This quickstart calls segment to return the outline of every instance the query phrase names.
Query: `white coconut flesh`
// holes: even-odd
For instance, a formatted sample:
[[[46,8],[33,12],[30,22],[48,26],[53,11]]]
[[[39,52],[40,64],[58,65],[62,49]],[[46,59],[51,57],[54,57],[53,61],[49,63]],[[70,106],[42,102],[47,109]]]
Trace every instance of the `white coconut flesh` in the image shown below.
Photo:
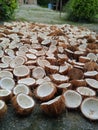
[[[77,92],[73,90],[67,90],[64,94],[65,99],[65,103],[66,107],[71,108],[75,108],[79,107],[82,101],[82,99],[81,95]]]
[[[0,78],[5,77],[9,77],[13,78],[13,74],[9,71],[5,70],[1,70],[3,71],[0,71]]]
[[[68,81],[69,79],[69,77],[67,76],[62,75],[58,74],[53,74],[52,76],[54,80],[59,81]]]
[[[93,90],[87,87],[78,87],[77,89],[77,93],[78,91],[81,95],[88,96],[95,96],[96,94],[97,93]]]
[[[59,85],[56,87],[61,88],[66,88],[66,89],[70,87],[71,85],[71,83],[64,83]]]
[[[0,63],[0,68],[6,68],[10,66],[6,63]]]
[[[5,105],[4,101],[0,100],[0,111]]]
[[[10,67],[12,68],[16,68],[14,67],[20,66],[24,64],[25,60],[23,57],[16,56],[15,59],[13,59],[10,63]]]
[[[87,84],[91,87],[97,89],[98,89],[98,81],[94,79],[88,78],[85,79]]]
[[[41,105],[49,105],[59,100],[60,97],[61,99],[61,96],[59,96],[55,98],[51,100],[50,100],[47,102],[42,103]]]
[[[6,89],[0,89],[0,97],[5,96],[7,96],[11,94],[11,91]]]
[[[24,84],[28,86],[34,85],[35,83],[35,79],[31,78],[23,78],[19,80],[18,81],[19,84]]]
[[[25,109],[30,108],[32,108],[33,107],[35,103],[33,99],[27,95],[22,93],[18,95],[17,98],[17,102],[20,107]]]
[[[35,60],[37,57],[36,55],[32,54],[26,54],[26,57],[29,59]]]
[[[3,56],[2,59],[1,59],[3,63],[8,64],[11,62],[12,58],[9,56]]]
[[[23,77],[29,75],[30,70],[29,69],[27,66],[23,65],[20,66],[16,67],[15,67],[13,71],[14,75],[19,77]]]
[[[37,79],[42,78],[45,76],[45,70],[41,67],[37,67],[35,68],[34,68],[32,73],[33,77]]]
[[[26,85],[22,84],[19,84],[15,86],[13,90],[13,93],[16,95],[20,93],[29,94],[29,92],[30,92],[28,87]]]
[[[98,120],[98,99],[96,98],[87,98],[82,102],[81,107],[81,111],[85,117],[86,117],[93,120]]]
[[[91,60],[96,61],[97,61],[97,56],[93,53],[88,53],[87,58],[88,56]]]
[[[52,83],[45,83],[41,84],[39,87],[38,85],[37,91],[37,95],[40,97],[44,97],[49,95],[53,92],[55,88]]]
[[[96,71],[88,71],[84,73],[85,78],[86,77],[90,77],[98,75],[98,72]]]
[[[8,77],[4,77],[0,80],[0,84],[1,88],[5,89],[12,90],[15,85],[15,82],[12,78]]]

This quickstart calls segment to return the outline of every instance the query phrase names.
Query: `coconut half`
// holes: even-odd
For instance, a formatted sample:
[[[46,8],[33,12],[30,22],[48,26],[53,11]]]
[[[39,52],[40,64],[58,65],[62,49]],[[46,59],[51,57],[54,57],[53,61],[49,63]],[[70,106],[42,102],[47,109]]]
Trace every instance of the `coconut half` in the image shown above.
[[[25,93],[23,94],[31,95],[31,92],[29,88],[24,84],[18,84],[14,87],[13,92],[13,94],[16,95],[20,93]]]
[[[10,100],[12,96],[12,92],[10,90],[4,89],[0,89],[0,100],[6,101],[4,102],[10,101]]]
[[[9,77],[13,78],[13,74],[9,71],[5,70],[1,70],[3,71],[0,71],[0,78],[5,77]]]
[[[85,79],[85,80],[87,84],[91,87],[95,89],[98,89],[98,81],[94,79],[88,78]]]
[[[41,67],[38,67],[34,68],[32,72],[32,76],[36,79],[38,79],[42,78],[46,75],[45,70]]]
[[[24,77],[29,75],[30,71],[28,67],[24,65],[20,65],[22,66],[18,66],[14,68],[13,73],[15,76],[20,77]]]
[[[79,107],[82,101],[82,96],[77,92],[73,90],[68,90],[63,94],[65,98],[65,104],[67,108],[73,108],[71,109],[78,108]]]
[[[41,108],[47,115],[52,116],[57,116],[61,114],[65,109],[65,101],[64,96],[59,96],[47,102],[41,103],[40,108],[41,106]]]
[[[25,94],[21,93],[17,95],[12,98],[12,104],[18,114],[23,115],[27,115],[31,113],[34,107],[35,103],[35,101],[33,100],[34,99],[29,96]]]
[[[65,83],[69,81],[69,77],[64,75],[62,75],[58,73],[51,75],[51,79],[52,79],[54,83],[58,84]]]
[[[98,74],[98,72],[96,71],[88,71],[84,73],[84,76],[87,78],[95,78]]]
[[[0,100],[0,118],[4,117],[5,113],[6,115],[7,110],[7,106],[3,100]]]
[[[83,86],[79,87],[75,90],[78,92],[83,96],[85,97],[96,96],[96,92],[94,90],[87,87],[81,87]]]
[[[12,90],[14,88],[15,84],[15,82],[12,78],[8,77],[3,77],[2,79],[1,77],[0,84],[1,88],[9,90]]]
[[[28,86],[33,86],[35,83],[35,79],[31,78],[23,78],[19,80],[18,79],[18,84],[24,84]]]
[[[97,98],[89,97],[91,98],[87,98],[82,102],[81,107],[81,111],[83,115],[87,118],[91,120],[98,120],[98,99]]]
[[[44,83],[43,83],[37,87],[36,92],[35,90],[35,94],[36,98],[37,98],[42,101],[47,101],[52,98],[53,98],[55,93],[56,93],[57,90],[55,86],[53,86],[55,85],[50,82],[46,82]]]

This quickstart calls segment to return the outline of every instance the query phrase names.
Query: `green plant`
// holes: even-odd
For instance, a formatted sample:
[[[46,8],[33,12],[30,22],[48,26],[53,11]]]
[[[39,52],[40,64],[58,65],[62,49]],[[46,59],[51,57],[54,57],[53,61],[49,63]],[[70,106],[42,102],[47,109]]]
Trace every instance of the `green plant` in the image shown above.
[[[86,21],[93,21],[96,14],[97,14],[98,8],[98,0],[69,0],[69,1],[66,6],[66,8],[65,8],[68,13],[68,19],[74,21],[81,21],[79,22],[83,21],[81,22]]]
[[[14,13],[15,8],[16,10],[17,4],[17,0],[0,0],[0,20],[7,20],[12,18]]]
[[[39,0],[37,1],[39,5],[43,6],[47,6],[49,2],[50,4],[51,0]]]

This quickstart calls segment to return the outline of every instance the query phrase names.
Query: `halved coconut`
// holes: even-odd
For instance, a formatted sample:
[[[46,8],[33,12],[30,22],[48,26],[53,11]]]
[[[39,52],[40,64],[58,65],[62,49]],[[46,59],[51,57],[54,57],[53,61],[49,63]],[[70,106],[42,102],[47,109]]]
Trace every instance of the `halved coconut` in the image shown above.
[[[97,69],[98,67],[97,63],[92,61],[85,63],[84,69],[86,70],[84,71],[93,71]]]
[[[9,90],[12,90],[14,88],[15,84],[15,82],[12,78],[8,77],[4,77],[2,78],[1,79],[0,84],[1,88]]]
[[[82,96],[77,92],[73,90],[68,90],[63,94],[65,98],[65,104],[67,108],[73,108],[71,109],[78,108],[79,107],[82,101]]]
[[[91,60],[96,62],[97,60],[97,56],[93,53],[89,53],[88,52],[87,57],[91,59]]]
[[[87,86],[87,84],[85,80],[83,79],[79,79],[81,80],[71,80],[70,82],[72,85],[74,90],[76,87],[84,86]]]
[[[10,101],[11,97],[12,97],[12,93],[11,90],[4,89],[0,89],[0,100],[6,101],[4,102]]]
[[[46,58],[52,65],[56,65],[57,64],[57,60],[54,55],[53,57],[52,54],[47,57]]]
[[[51,75],[51,79],[52,79],[54,83],[58,84],[65,83],[69,81],[69,77],[67,76],[56,73],[56,74]]]
[[[7,106],[3,100],[0,100],[0,118],[1,118],[6,114],[7,110]]]
[[[64,92],[69,89],[71,89],[72,85],[71,83],[63,83],[61,84],[56,86],[58,90],[62,90],[60,91]]]
[[[24,65],[20,65],[22,66],[18,66],[14,68],[13,73],[15,76],[20,77],[25,77],[29,75],[30,73],[30,71],[28,67]]]
[[[80,56],[79,58],[79,62],[84,63],[91,61],[90,60],[90,58],[85,56]]]
[[[98,89],[98,81],[94,79],[88,78],[85,79],[85,80],[87,84],[91,87],[95,89]]]
[[[31,78],[23,78],[19,80],[18,81],[19,84],[24,84],[28,86],[32,86],[35,85],[35,79]]]
[[[2,62],[9,65],[12,59],[10,56],[3,56],[1,60]]]
[[[53,98],[55,93],[56,93],[57,90],[53,83],[49,82],[44,82],[46,83],[43,83],[37,87],[36,92],[35,90],[35,94],[36,98],[37,98],[42,101],[47,101],[52,98]]]
[[[58,64],[62,64],[66,61],[68,61],[68,58],[66,54],[59,54],[57,55],[58,57],[58,61],[57,59],[58,63]]]
[[[38,57],[37,62],[37,64],[42,67],[43,67],[44,69],[45,65],[50,65],[50,62],[49,61],[44,59],[39,59]]]
[[[87,78],[95,78],[96,76],[97,74],[98,76],[98,72],[96,71],[88,71],[84,73],[84,76]]]
[[[68,71],[68,75],[71,80],[78,79],[83,79],[84,75],[82,70],[81,69],[73,68]]]
[[[25,60],[22,56],[16,56],[15,59],[13,59],[10,63],[10,67],[12,68],[16,68],[14,67],[20,66],[24,64]]]
[[[59,67],[54,65],[47,65],[46,63],[45,68],[46,71],[48,75],[49,74],[57,73],[59,69]]]
[[[27,53],[26,56],[28,59],[36,60],[37,58],[37,56],[33,54]]]
[[[47,115],[52,116],[57,116],[61,114],[65,109],[65,101],[64,96],[59,96],[55,98],[51,100],[50,100],[47,102],[41,103],[40,108],[41,106],[41,108]]]
[[[23,93],[31,96],[32,94],[32,93],[28,87],[29,86],[27,86],[24,84],[18,84],[14,87],[13,92],[13,94],[16,95],[20,93]]]
[[[27,115],[31,113],[34,107],[35,103],[35,101],[33,100],[34,99],[29,96],[25,94],[21,93],[17,95],[12,98],[12,104],[18,114],[23,115]]]
[[[74,58],[78,60],[80,56],[82,56],[86,53],[83,51],[75,51],[74,54]]]
[[[86,97],[95,96],[96,94],[96,92],[94,90],[87,87],[82,86],[80,87],[79,87],[75,90],[78,92],[83,96]]]
[[[0,78],[5,77],[9,77],[13,78],[13,74],[9,71],[5,70],[1,70],[3,71],[0,71]]]
[[[81,105],[81,111],[83,115],[87,118],[91,120],[98,120],[98,99],[96,98],[91,97],[89,98],[84,99],[84,100]]]
[[[35,68],[34,68],[32,72],[32,76],[37,79],[42,78],[46,75],[45,70],[41,67],[37,67]]]
[[[0,63],[0,68],[4,69],[9,67],[10,66],[6,63]]]
[[[67,74],[69,67],[68,65],[61,65],[59,69],[59,73],[63,74]]]

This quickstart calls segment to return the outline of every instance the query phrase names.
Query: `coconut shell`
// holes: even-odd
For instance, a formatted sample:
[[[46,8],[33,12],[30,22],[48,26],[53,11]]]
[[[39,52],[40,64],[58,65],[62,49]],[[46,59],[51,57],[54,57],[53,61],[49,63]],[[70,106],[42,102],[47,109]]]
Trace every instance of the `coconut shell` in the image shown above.
[[[41,108],[44,112],[46,114],[50,116],[57,116],[61,114],[65,109],[65,101],[63,96],[59,96],[47,102],[41,103],[40,108],[41,106]]]
[[[7,111],[7,106],[3,100],[0,100],[0,118],[3,118]]]
[[[47,101],[53,98],[56,92],[57,92],[57,90],[53,83],[50,82],[45,82],[45,83],[43,83],[36,88],[36,90],[35,90],[35,95],[37,99],[41,100],[41,101]],[[49,88],[50,92],[47,93],[44,92],[47,91]],[[42,94],[44,94],[42,95]],[[46,88],[47,88],[47,89]],[[45,89],[46,89],[46,90]],[[50,89],[51,89],[51,90]]]
[[[12,98],[12,104],[15,110],[17,111],[15,112],[21,115],[25,115],[23,116],[31,114],[32,110],[33,111],[35,104],[34,100],[32,100],[34,99],[29,96],[25,94],[21,93],[17,95]],[[18,96],[21,95],[25,96],[30,99],[33,103],[33,105],[28,107],[22,107],[22,105],[20,105],[18,99],[19,101]],[[21,96],[20,101],[23,100],[22,102],[25,102],[25,98],[24,100]],[[25,105],[26,105],[26,104],[25,103]],[[30,104],[29,103],[29,105],[30,105]]]

